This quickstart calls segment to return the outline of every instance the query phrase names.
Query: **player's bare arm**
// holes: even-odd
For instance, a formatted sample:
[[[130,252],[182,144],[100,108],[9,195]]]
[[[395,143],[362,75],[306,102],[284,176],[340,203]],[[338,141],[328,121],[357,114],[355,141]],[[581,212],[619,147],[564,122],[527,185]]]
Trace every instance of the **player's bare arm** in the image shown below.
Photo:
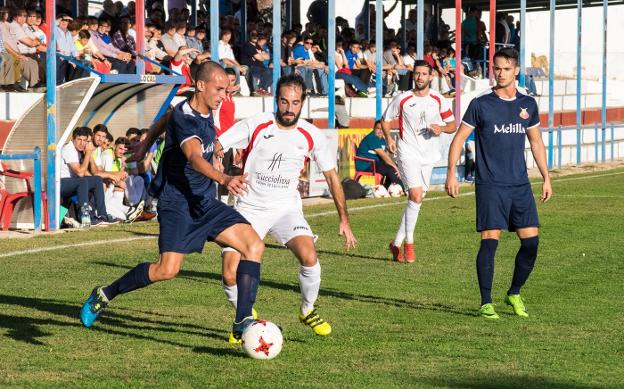
[[[166,128],[166,124],[171,114],[172,110],[170,108],[166,113],[159,118],[149,129],[147,133],[146,139],[142,141],[131,147],[131,155],[126,162],[130,162],[139,161],[143,160],[151,147],[158,138],[165,132]]]
[[[339,230],[339,235],[346,237],[345,238],[345,246],[347,250],[357,247],[357,241],[351,229],[347,209],[346,200],[339,177],[335,169],[331,169],[323,172],[326,180],[340,219]]]
[[[543,179],[541,199],[542,202],[547,202],[552,196],[552,188],[547,166],[546,152],[542,137],[541,131],[538,127],[534,127],[527,130],[527,135],[531,148],[532,153]]]
[[[457,128],[456,125],[454,121],[450,121],[452,122],[445,122],[445,125],[438,125],[434,124],[430,125],[430,127],[432,131],[435,135],[440,135],[441,133],[454,134]]]
[[[389,152],[393,154],[396,153],[396,149],[397,149],[395,140],[392,137],[390,133],[391,129],[391,127],[390,122],[386,121],[382,119],[381,124],[385,139],[386,139],[387,148]]]
[[[459,184],[456,178],[456,164],[460,157],[465,141],[473,130],[474,129],[462,123],[453,140],[450,146],[448,157],[447,178],[445,185],[446,190],[448,195],[455,198],[459,195]]]
[[[199,140],[194,138],[187,141],[182,144],[181,147],[184,154],[193,169],[222,185],[227,187],[229,192],[238,196],[243,195],[246,191],[246,175],[240,176],[230,176],[220,172],[210,163],[204,159],[201,143]]]

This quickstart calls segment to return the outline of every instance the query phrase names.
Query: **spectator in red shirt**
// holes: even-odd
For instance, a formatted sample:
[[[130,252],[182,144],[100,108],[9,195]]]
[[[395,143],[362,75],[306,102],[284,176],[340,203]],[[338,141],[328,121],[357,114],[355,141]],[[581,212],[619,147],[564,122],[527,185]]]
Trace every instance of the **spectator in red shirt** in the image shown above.
[[[235,105],[233,99],[234,94],[240,89],[240,86],[236,84],[236,74],[234,69],[230,68],[226,68],[225,70],[228,76],[230,83],[228,87],[225,99],[222,101],[221,105],[215,115],[215,126],[217,134],[217,137],[225,132],[234,124],[235,114]]]

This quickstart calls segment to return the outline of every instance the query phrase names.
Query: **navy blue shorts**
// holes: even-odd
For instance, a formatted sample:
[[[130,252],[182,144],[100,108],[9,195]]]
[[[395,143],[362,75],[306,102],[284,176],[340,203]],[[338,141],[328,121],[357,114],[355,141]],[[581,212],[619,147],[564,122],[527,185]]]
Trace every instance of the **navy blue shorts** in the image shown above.
[[[476,227],[478,232],[485,230],[502,230],[515,231],[520,228],[533,227],[539,227],[539,222],[536,205],[530,184],[515,186],[496,186],[490,185],[476,184]]]
[[[188,202],[183,200],[178,202],[158,202],[158,220],[160,224],[159,247],[159,253],[172,252],[187,254],[195,252],[201,253],[206,242],[214,240],[221,232],[236,224],[250,224],[247,220],[236,211],[225,204],[216,200],[205,203],[202,208],[202,212],[198,212],[197,216],[191,216],[191,212],[188,207]]]

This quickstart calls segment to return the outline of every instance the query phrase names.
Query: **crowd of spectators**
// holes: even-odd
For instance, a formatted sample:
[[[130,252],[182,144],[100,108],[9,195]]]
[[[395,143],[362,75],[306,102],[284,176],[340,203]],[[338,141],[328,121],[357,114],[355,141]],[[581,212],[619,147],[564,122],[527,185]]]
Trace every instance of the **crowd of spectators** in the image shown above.
[[[140,220],[149,220],[155,217],[154,201],[148,195],[147,188],[156,171],[158,162],[165,143],[161,139],[152,147],[143,160],[130,162],[126,160],[131,156],[130,150],[139,142],[145,139],[148,129],[129,128],[124,136],[114,139],[104,124],[98,124],[93,129],[86,127],[77,127],[72,134],[72,140],[63,146],[61,153],[61,202],[69,211],[62,221],[65,227],[84,227],[96,225],[103,225]]]
[[[218,58],[223,67],[234,69],[238,85],[247,85],[240,89],[256,95],[270,95],[273,82],[273,48],[280,50],[281,74],[298,73],[304,78],[308,91],[313,95],[328,95],[328,61],[335,61],[336,78],[345,82],[347,95],[364,97],[374,94],[376,77],[382,77],[384,96],[412,88],[411,67],[416,56],[417,23],[415,10],[410,10],[404,24],[405,32],[383,25],[384,51],[382,55],[382,74],[377,75],[374,39],[367,39],[375,36],[375,6],[365,1],[353,27],[342,17],[336,17],[336,53],[327,54],[327,0],[314,0],[308,8],[306,25],[293,24],[291,29],[284,29],[279,42],[272,42],[272,3],[262,0],[247,0],[246,37],[241,36],[240,2],[221,1]],[[104,0],[99,14],[73,18],[62,8],[58,9],[55,28],[58,52],[62,55],[57,61],[56,84],[90,75],[89,67],[101,73],[134,73],[137,59],[137,39],[143,39],[147,74],[160,74],[169,68],[186,76],[186,88],[192,86],[194,70],[200,63],[211,59],[209,14],[202,3],[198,12],[196,25],[191,24],[190,10],[185,1],[168,1],[169,9],[166,14],[160,1],[146,1],[145,37],[137,37],[135,25],[135,4],[132,0],[125,6],[120,1]],[[45,83],[46,26],[38,10],[2,9],[2,20],[0,24],[0,88],[7,91],[41,90]],[[451,45],[452,32],[442,19],[425,14],[425,43],[428,48],[427,59],[435,69],[437,78],[433,86],[445,94],[453,94],[454,51]],[[369,6],[370,30],[366,29],[365,6]],[[396,0],[384,13],[384,18],[398,5]],[[509,39],[513,39],[514,33],[508,33]]]

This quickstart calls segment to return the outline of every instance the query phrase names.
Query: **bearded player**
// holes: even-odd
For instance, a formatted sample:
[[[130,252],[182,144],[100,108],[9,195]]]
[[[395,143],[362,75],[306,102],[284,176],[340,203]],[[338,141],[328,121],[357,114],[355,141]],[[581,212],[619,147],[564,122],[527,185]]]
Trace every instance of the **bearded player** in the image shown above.
[[[300,263],[299,278],[302,297],[299,318],[301,322],[310,327],[318,335],[325,336],[331,333],[331,325],[321,318],[315,305],[319,293],[321,278],[321,269],[314,243],[315,237],[303,214],[301,199],[298,190],[299,176],[308,158],[315,162],[325,176],[339,216],[339,234],[344,235],[346,249],[354,248],[357,242],[351,230],[344,194],[336,169],[336,152],[328,148],[325,136],[317,127],[299,118],[305,98],[305,83],[299,75],[289,75],[280,78],[277,84],[276,93],[277,113],[263,113],[239,122],[219,137],[217,147],[243,149],[244,174],[248,176],[247,192],[237,199],[236,210],[248,220],[261,238],[269,234],[292,251]],[[236,283],[236,270],[241,257],[238,251],[226,247],[223,252],[223,287],[228,300],[237,308],[239,294]],[[231,335],[230,342],[237,342]]]

